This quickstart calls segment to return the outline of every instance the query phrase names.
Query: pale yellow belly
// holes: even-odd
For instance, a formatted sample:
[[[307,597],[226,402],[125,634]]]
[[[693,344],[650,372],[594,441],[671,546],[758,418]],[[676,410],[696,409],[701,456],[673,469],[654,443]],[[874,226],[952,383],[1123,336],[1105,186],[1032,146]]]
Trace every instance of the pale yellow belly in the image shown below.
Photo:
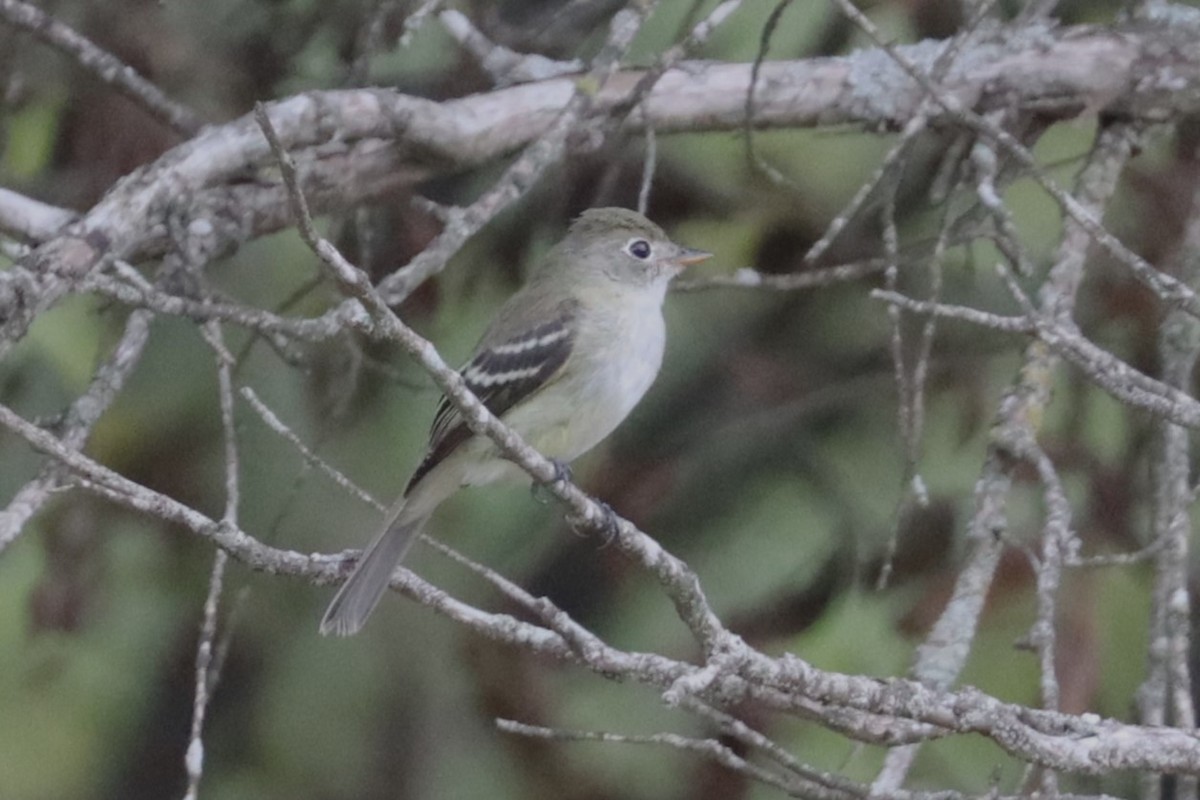
[[[511,409],[504,417],[505,421],[537,450],[548,457],[569,462],[584,454],[610,435],[644,396],[657,375],[663,355],[663,323],[660,308],[656,305],[648,309],[626,308],[624,313],[602,320],[600,324],[584,325],[566,370],[534,398]],[[478,485],[521,475],[510,462],[484,458],[483,462],[464,468],[463,484]],[[474,440],[466,445],[478,455],[496,449],[490,443]]]

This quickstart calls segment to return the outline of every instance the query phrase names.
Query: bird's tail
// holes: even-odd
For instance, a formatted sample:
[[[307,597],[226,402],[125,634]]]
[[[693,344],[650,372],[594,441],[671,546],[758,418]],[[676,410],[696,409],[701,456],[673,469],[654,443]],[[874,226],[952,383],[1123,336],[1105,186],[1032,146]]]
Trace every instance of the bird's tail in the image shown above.
[[[354,571],[332,600],[326,611],[319,628],[322,635],[350,636],[359,631],[379,602],[389,583],[393,572],[419,534],[428,516],[407,517],[402,508],[389,517],[388,524],[364,551]]]

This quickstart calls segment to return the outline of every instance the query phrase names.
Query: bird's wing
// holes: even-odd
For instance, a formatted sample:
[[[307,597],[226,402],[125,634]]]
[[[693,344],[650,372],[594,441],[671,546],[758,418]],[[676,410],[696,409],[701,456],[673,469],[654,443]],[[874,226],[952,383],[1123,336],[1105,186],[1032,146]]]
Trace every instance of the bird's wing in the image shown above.
[[[460,372],[467,385],[492,413],[499,417],[556,378],[567,361],[575,342],[578,304],[570,299],[556,304],[548,321],[522,329],[508,336],[487,335],[476,353]],[[410,480],[405,491],[406,496],[434,468],[472,435],[461,414],[447,398],[443,397],[433,420],[427,453]]]

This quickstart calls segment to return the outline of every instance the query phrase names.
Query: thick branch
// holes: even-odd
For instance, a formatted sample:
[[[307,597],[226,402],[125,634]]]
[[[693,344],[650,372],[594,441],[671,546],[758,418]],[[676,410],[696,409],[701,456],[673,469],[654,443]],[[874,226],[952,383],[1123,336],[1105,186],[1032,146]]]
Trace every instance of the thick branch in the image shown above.
[[[520,148],[545,133],[576,92],[575,80],[561,77],[439,103],[376,89],[308,93],[270,105],[271,119],[287,150],[311,150],[300,166],[305,193],[323,188],[320,175],[307,175],[307,165],[344,155],[373,159],[366,187],[345,185],[327,207],[352,207],[389,185],[486,163]],[[1183,14],[1172,24],[1147,24],[1121,35],[1080,28],[1052,32],[1039,28],[1014,31],[963,50],[940,85],[962,107],[1034,109],[1045,117],[1070,117],[1086,109],[1156,119],[1174,118],[1200,108],[1200,52],[1189,45],[1200,33],[1200,15]],[[247,116],[226,125],[210,128],[127,178],[70,230],[71,238],[89,245],[57,240],[38,250],[31,264],[55,263],[56,272],[82,275],[106,255],[131,259],[154,254],[153,242],[161,246],[161,221],[165,208],[179,209],[181,201],[205,189],[211,194],[194,216],[207,218],[206,209],[222,208],[221,228],[238,219],[237,231],[227,232],[231,244],[278,229],[287,222],[279,215],[238,214],[237,192],[246,186],[245,175],[268,163],[268,152],[251,117]],[[756,127],[802,127],[854,123],[873,127],[902,125],[921,110],[925,90],[882,50],[866,50],[841,58],[773,62],[762,65],[755,91]],[[628,123],[639,128],[649,119],[657,132],[736,130],[744,124],[744,97],[750,86],[751,65],[684,61],[662,75]],[[645,73],[630,71],[616,73],[595,99],[594,111],[601,114],[624,100]],[[944,44],[927,42],[898,49],[914,64],[932,65]],[[0,290],[0,320],[15,315],[15,298]],[[22,287],[24,296],[59,295],[52,286]]]
[[[757,653],[738,671],[715,671],[700,696],[722,705],[748,700],[788,713],[808,708],[812,700],[861,711],[915,721],[959,733],[981,733],[1020,758],[1067,771],[1100,774],[1128,768],[1173,773],[1200,774],[1200,737],[1189,731],[1129,725],[1091,715],[1077,716],[1036,710],[1002,702],[971,688],[958,692],[939,692],[909,680],[885,680],[822,671],[788,655],[776,660]],[[176,524],[212,542],[252,568],[270,573],[303,577],[318,585],[339,580],[343,558],[335,555],[307,555],[268,547],[229,523],[217,521],[173,499],[129,480],[59,442],[56,438],[0,404],[0,425],[15,433],[35,449],[58,460],[79,476],[87,488],[126,506]],[[579,662],[584,657],[557,633],[501,614],[488,613],[462,603],[404,569],[393,576],[393,586],[411,598],[489,638],[566,661]],[[601,645],[586,653],[586,664],[595,670],[666,688],[701,674],[708,669],[648,653],[632,653]]]

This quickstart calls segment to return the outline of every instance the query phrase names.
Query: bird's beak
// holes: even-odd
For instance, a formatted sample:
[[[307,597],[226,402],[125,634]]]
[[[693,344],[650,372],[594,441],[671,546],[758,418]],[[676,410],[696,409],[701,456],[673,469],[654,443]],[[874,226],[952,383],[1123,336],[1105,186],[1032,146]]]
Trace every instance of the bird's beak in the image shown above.
[[[678,253],[673,260],[678,265],[683,268],[698,264],[712,257],[713,253],[701,250],[683,247],[680,247]]]

